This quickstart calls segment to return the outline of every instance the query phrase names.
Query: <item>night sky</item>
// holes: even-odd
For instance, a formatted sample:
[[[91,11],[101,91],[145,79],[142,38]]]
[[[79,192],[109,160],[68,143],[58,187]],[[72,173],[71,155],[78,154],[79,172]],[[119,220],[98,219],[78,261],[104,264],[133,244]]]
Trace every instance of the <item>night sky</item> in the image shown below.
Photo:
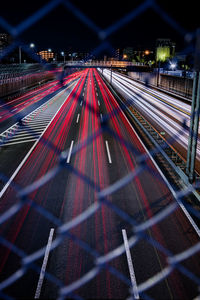
[[[67,9],[62,5],[59,6],[31,27],[19,37],[26,43],[34,42],[38,50],[50,48],[56,51],[66,50],[70,47],[75,51],[81,51],[88,52],[97,47],[102,42],[95,33],[74,16],[72,12]],[[113,48],[123,48],[129,46],[137,48],[154,48],[156,39],[159,38],[171,38],[176,44],[176,48],[179,52],[187,45],[182,36],[178,33],[157,14],[152,9],[148,9],[110,36],[107,41],[112,44]],[[142,1],[129,0],[123,1],[108,1],[71,0],[71,2],[99,27],[105,29],[116,22],[144,2]],[[168,0],[170,1],[158,1],[156,2],[181,26],[189,32],[193,31],[200,26],[199,10],[197,6],[199,1],[189,1],[190,5],[186,4],[182,1]],[[0,14],[11,25],[16,26],[29,16],[30,16],[49,1],[8,1],[2,0]],[[0,28],[0,32],[5,32],[4,28]]]

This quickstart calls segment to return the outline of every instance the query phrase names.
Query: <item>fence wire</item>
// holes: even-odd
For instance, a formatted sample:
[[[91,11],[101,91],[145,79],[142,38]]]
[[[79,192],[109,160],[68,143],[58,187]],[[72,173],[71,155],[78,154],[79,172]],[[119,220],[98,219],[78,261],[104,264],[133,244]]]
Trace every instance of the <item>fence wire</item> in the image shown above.
[[[149,293],[151,289],[167,279],[171,274],[177,271],[184,275],[189,280],[193,282],[196,287],[200,286],[200,277],[193,273],[189,268],[185,266],[184,262],[197,254],[200,250],[200,243],[198,239],[194,245],[177,253],[171,251],[165,247],[149,233],[154,227],[182,210],[191,221],[193,215],[198,220],[200,215],[198,210],[192,205],[188,203],[185,199],[193,194],[199,186],[189,184],[179,189],[156,171],[152,164],[149,157],[155,158],[157,154],[162,154],[171,166],[175,173],[179,174],[178,168],[170,161],[165,153],[166,144],[161,145],[157,144],[147,153],[138,149],[135,144],[129,141],[117,132],[111,123],[133,103],[133,99],[128,99],[120,106],[112,107],[108,113],[101,118],[101,126],[89,136],[74,144],[73,151],[69,148],[65,151],[58,145],[44,135],[39,138],[37,146],[51,152],[55,162],[53,166],[43,174],[39,173],[39,178],[30,183],[24,179],[25,185],[17,183],[1,171],[0,178],[4,187],[0,194],[2,203],[4,203],[4,195],[9,185],[12,191],[11,198],[7,199],[6,209],[0,216],[1,231],[0,236],[0,245],[21,260],[16,270],[1,281],[0,286],[0,294],[2,299],[14,299],[9,293],[9,287],[28,274],[30,270],[41,277],[41,265],[37,262],[44,257],[47,250],[47,246],[27,252],[15,245],[14,241],[10,240],[4,234],[13,218],[19,214],[23,217],[23,210],[31,209],[57,229],[49,249],[50,254],[67,240],[73,242],[76,247],[84,250],[92,259],[93,263],[90,270],[67,284],[56,276],[50,271],[43,271],[42,276],[58,290],[58,299],[72,298],[77,299],[82,299],[78,291],[106,270],[117,280],[121,281],[129,290],[128,300],[137,298],[130,278],[116,268],[112,262],[127,252],[123,240],[112,249],[105,251],[99,251],[98,247],[93,247],[76,233],[76,228],[102,211],[112,212],[123,224],[127,224],[129,229],[128,246],[132,250],[142,241],[148,244],[165,257],[165,264],[159,271],[138,284],[137,290],[141,299],[152,299]],[[33,53],[27,45],[20,40],[20,35],[51,12],[57,7],[61,5],[96,34],[99,39],[99,46],[93,50],[93,55],[98,55],[106,49],[113,53],[113,47],[106,39],[151,8],[169,25],[192,44],[195,38],[195,33],[190,33],[173,19],[153,0],[143,1],[139,6],[115,23],[104,29],[98,26],[76,6],[71,1],[63,0],[52,0],[29,17],[13,28],[4,18],[0,17],[0,26],[16,40],[6,48],[1,57],[5,57],[20,45],[25,52],[37,62],[44,70],[53,72],[48,64],[40,61],[37,55]],[[65,162],[70,154],[73,157],[80,153],[104,135],[109,135],[133,156],[137,166],[108,186],[103,186],[76,167]],[[74,216],[69,217],[67,222],[63,222],[60,218],[51,211],[46,209],[42,202],[37,200],[37,191],[47,184],[51,185],[52,179],[64,172],[71,174],[80,183],[94,191],[96,199],[88,202],[88,206],[80,211]],[[138,215],[129,215],[118,202],[111,200],[119,192],[133,182],[138,182],[138,177],[147,172],[161,184],[166,184],[168,191],[168,196],[156,199],[155,203],[160,207],[155,214],[150,214],[147,207],[144,211],[145,218],[141,219]],[[0,145],[1,149],[21,130],[27,131],[29,135],[35,136],[35,131],[27,122],[26,116],[22,111],[12,118],[17,122],[10,131],[1,136]],[[98,107],[87,103],[78,92],[73,92],[73,103],[82,104],[84,109],[100,119]],[[73,78],[73,74],[65,78],[64,72],[56,73],[59,90],[67,97],[66,83],[68,78]],[[187,131],[183,117],[182,124],[182,129],[167,142],[173,145]],[[8,104],[5,99],[1,99],[0,103],[6,113],[12,113],[13,108],[12,103]],[[81,78],[88,78],[92,72],[84,70],[76,79],[76,86],[81,86]],[[49,108],[52,104],[51,98],[59,96],[55,91],[43,105]],[[102,84],[105,90],[108,88],[102,78]],[[174,200],[165,202],[171,194]],[[107,237],[112,239],[112,227]],[[194,226],[197,234],[199,239],[199,229]],[[1,82],[8,79],[6,75]],[[37,105],[34,106],[37,112]]]

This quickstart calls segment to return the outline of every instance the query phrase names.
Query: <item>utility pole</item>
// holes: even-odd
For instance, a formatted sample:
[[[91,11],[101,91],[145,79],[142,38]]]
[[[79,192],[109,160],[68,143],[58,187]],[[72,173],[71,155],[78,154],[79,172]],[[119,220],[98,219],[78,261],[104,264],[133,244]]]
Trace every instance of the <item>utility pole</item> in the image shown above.
[[[65,65],[65,52],[63,50],[61,53],[62,57],[63,55],[63,61]]]
[[[187,157],[186,174],[188,175],[189,181],[190,183],[194,182],[195,178],[195,166],[196,156],[197,146],[198,134],[199,124],[200,102],[200,28],[198,28],[196,34],[196,45],[195,49],[194,66],[194,75],[193,84],[192,103],[191,107],[190,128],[189,133],[188,148]]]
[[[19,64],[21,64],[21,46],[19,46]]]
[[[112,63],[111,65],[111,73],[110,80],[110,84],[112,84]]]
[[[160,59],[158,62],[157,68],[158,66],[157,73],[157,87],[159,87],[160,71]]]

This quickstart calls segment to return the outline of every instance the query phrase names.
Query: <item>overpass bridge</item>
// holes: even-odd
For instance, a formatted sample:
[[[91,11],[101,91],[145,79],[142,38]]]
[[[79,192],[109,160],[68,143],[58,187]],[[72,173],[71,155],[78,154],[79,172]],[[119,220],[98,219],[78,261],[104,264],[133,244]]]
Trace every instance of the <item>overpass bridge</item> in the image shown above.
[[[124,69],[128,69],[132,70],[137,69],[146,69],[146,68],[150,69],[149,67],[144,65],[145,64],[140,63],[125,61],[108,61],[98,60],[95,60],[91,61],[85,61],[87,62],[79,61],[69,61],[64,64],[64,68],[101,68]]]

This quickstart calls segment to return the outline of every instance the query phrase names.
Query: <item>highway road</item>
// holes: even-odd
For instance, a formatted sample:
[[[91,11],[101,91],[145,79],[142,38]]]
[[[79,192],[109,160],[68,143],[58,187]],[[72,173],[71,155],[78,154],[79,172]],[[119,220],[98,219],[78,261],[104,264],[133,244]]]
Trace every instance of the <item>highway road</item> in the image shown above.
[[[178,135],[179,139],[172,145],[180,154],[186,161],[187,156],[188,136],[190,124],[190,117],[191,105],[184,102],[175,98],[164,93],[151,88],[135,81],[128,77],[116,72],[112,72],[112,84],[117,90],[125,99],[129,99],[137,109],[154,127],[158,132],[165,132],[165,138],[169,140],[170,137]],[[196,168],[200,174],[200,144],[198,139],[197,148],[197,159]],[[103,73],[106,78],[110,80],[110,70],[104,70]],[[184,132],[183,127],[183,122],[185,122],[187,128]],[[181,135],[177,134],[181,132]],[[200,128],[199,131],[200,134]]]
[[[22,138],[20,143],[12,142],[8,145],[1,148],[0,154],[1,170],[10,179],[7,183],[1,184],[0,214],[6,212],[18,199],[13,183],[23,187],[30,185],[58,165],[60,155],[64,150],[69,150],[65,162],[84,176],[81,177],[67,169],[63,169],[49,181],[32,192],[28,195],[33,201],[50,212],[63,223],[67,223],[82,213],[94,203],[98,201],[97,190],[109,187],[138,167],[137,156],[148,152],[102,79],[97,70],[93,69],[87,69],[75,74],[73,81],[66,77],[66,85],[54,96],[47,103],[44,110],[38,108],[34,122],[28,117],[28,124],[40,129],[33,142]],[[130,251],[134,273],[134,294],[136,299],[159,299],[194,299],[198,294],[197,284],[179,271],[174,271],[166,278],[148,290],[142,295],[137,295],[137,290],[140,284],[164,269],[167,264],[167,257],[164,248],[175,255],[198,243],[200,234],[195,230],[193,222],[187,218],[182,209],[178,208],[173,214],[145,231],[146,237],[155,239],[163,248],[159,249],[141,238]],[[37,261],[38,266],[44,271],[44,269],[65,285],[70,285],[95,267],[96,256],[103,256],[126,242],[126,235],[129,239],[132,235],[132,225],[104,204],[97,212],[71,229],[70,233],[88,245],[93,252],[85,250],[82,245],[75,240],[66,237],[57,248]],[[129,183],[107,197],[107,201],[118,207],[136,222],[140,224],[154,216],[175,201],[167,184],[153,160],[149,157],[145,164],[152,172],[145,169]],[[2,225],[0,231],[2,236],[28,255],[43,247],[49,247],[51,243],[58,235],[57,226],[35,210],[32,206],[26,204],[23,208]],[[125,299],[130,296],[129,285],[110,272],[107,268],[103,268],[100,273],[83,286],[74,290],[75,295],[87,299]],[[42,280],[40,274],[31,269],[15,282],[2,291],[9,296],[16,298],[38,298],[53,299],[59,296],[59,288],[57,283],[53,283],[46,279]],[[1,246],[0,281],[2,282],[16,271],[21,268],[21,260],[19,256],[5,246]],[[109,126],[120,137],[132,145],[138,154],[133,153],[123,144],[106,130],[79,151],[73,152],[76,146],[81,144],[93,134],[104,128],[104,120],[106,115],[113,112],[113,108],[120,111],[108,121]],[[130,271],[130,260],[126,260],[128,251],[110,261],[109,266],[114,268],[131,282]],[[183,266],[199,277],[200,273],[199,255],[195,254],[182,262]],[[50,116],[47,123],[41,127],[42,120],[46,120]],[[86,183],[83,178],[91,179]]]

